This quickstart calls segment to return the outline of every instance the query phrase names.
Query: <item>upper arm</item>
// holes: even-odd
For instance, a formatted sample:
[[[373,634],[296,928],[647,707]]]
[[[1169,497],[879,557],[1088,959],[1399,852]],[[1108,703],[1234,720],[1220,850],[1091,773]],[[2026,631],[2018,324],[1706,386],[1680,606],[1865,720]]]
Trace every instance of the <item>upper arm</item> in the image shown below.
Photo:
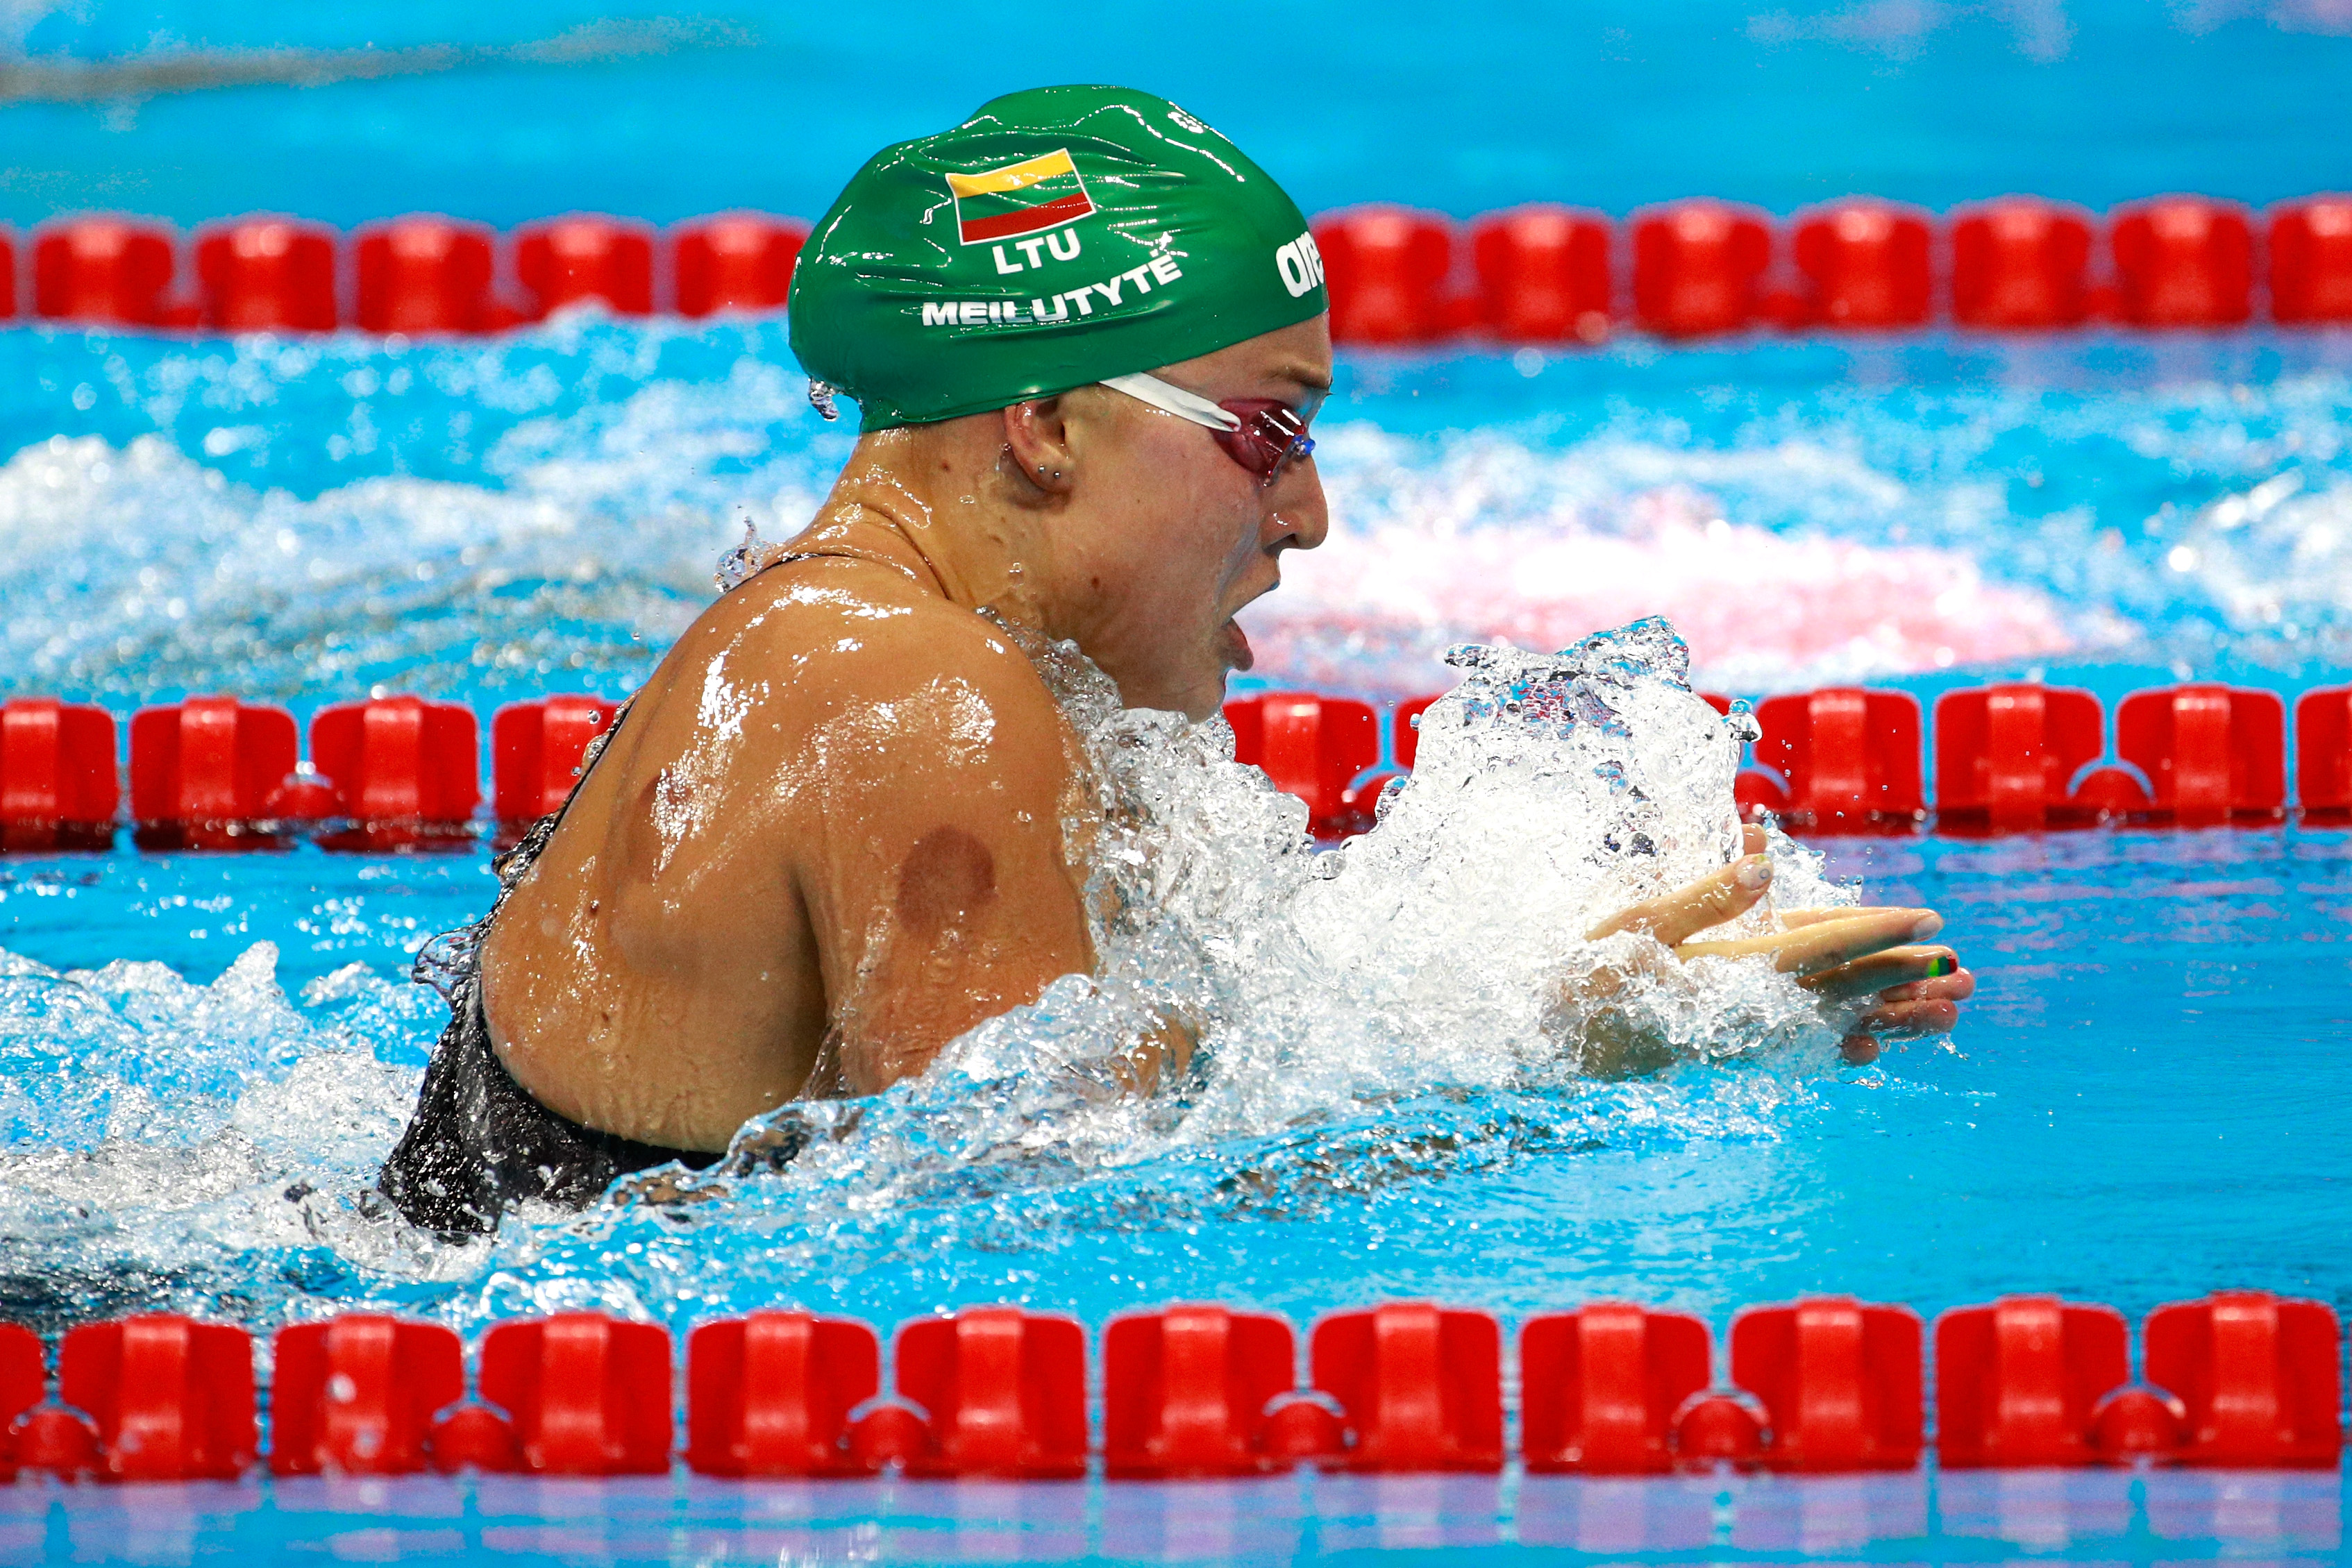
[[[795,792],[794,874],[819,949],[839,1088],[870,1093],[923,1068],[946,1042],[986,1019],[1032,1000],[1055,977],[1092,967],[1081,896],[1083,873],[1066,853],[1065,818],[1080,806],[1075,738],[1034,667],[983,621],[945,609],[865,632],[827,668],[803,755],[810,765]]]

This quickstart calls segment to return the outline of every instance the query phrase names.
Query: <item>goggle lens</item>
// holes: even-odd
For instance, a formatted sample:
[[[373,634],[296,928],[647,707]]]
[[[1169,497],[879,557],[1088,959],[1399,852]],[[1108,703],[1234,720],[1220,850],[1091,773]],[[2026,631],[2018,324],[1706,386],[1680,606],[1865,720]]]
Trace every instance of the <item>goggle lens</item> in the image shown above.
[[[1241,420],[1238,428],[1211,432],[1220,446],[1234,462],[1270,486],[1287,461],[1310,455],[1316,444],[1306,432],[1315,408],[1297,409],[1276,399],[1236,399],[1221,402],[1218,406]]]

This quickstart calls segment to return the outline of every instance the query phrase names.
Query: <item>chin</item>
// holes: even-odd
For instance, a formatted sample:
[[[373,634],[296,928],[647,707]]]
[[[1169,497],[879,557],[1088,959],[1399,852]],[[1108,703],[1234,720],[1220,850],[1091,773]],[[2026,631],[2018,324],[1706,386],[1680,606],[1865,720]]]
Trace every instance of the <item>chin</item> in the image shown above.
[[[1225,699],[1228,674],[1220,668],[1214,675],[1187,687],[1185,698],[1171,705],[1196,723],[1204,721],[1219,713]]]

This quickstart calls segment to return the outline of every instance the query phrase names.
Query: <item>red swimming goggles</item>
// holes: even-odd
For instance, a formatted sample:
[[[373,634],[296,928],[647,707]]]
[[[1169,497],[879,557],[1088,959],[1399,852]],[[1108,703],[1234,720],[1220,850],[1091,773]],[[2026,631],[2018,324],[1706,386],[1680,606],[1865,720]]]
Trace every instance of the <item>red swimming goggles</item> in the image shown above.
[[[1326,394],[1311,390],[1298,407],[1276,399],[1247,398],[1213,402],[1146,373],[1107,378],[1102,383],[1159,409],[1209,429],[1223,450],[1239,465],[1258,477],[1262,487],[1272,486],[1288,463],[1312,455],[1316,443],[1305,433]]]

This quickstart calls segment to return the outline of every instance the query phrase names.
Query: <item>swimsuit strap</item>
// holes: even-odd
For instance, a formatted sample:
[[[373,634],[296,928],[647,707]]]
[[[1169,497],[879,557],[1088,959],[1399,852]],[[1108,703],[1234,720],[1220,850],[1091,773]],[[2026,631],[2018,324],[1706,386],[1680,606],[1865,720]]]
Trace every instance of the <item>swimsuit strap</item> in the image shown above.
[[[927,572],[933,587],[944,591],[944,586],[928,567],[921,572],[901,561],[879,551],[851,544],[821,544],[816,548],[781,554],[761,566],[753,578],[777,568],[820,559],[841,559],[887,567],[906,576],[919,586],[922,586]]]

